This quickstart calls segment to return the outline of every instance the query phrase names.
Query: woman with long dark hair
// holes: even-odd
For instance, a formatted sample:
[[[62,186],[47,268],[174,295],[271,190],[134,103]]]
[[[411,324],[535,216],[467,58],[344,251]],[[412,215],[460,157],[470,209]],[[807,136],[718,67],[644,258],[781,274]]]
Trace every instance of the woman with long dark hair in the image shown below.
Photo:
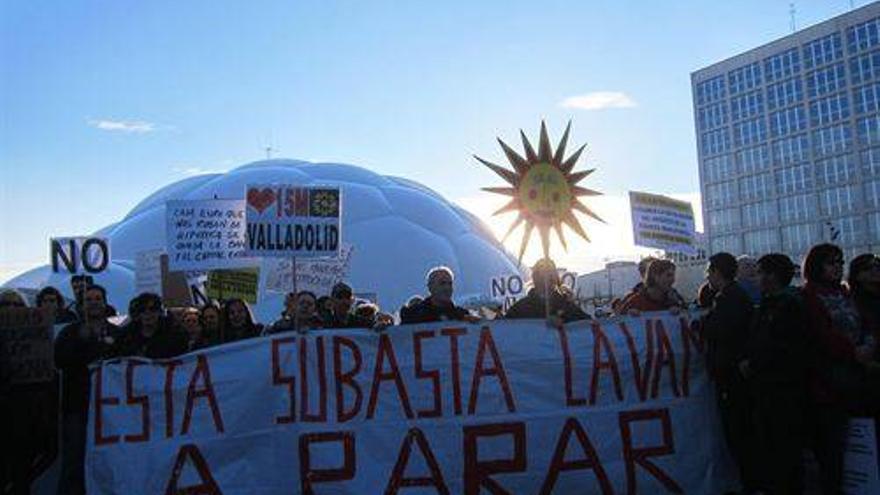
[[[140,356],[154,359],[173,357],[186,352],[186,341],[183,335],[177,331],[166,314],[161,297],[153,293],[142,293],[132,299],[129,305],[129,315],[132,321],[123,329],[123,336],[119,344],[119,354],[125,356]]]
[[[808,413],[813,451],[821,468],[823,492],[836,494],[841,488],[845,434],[850,412],[859,408],[859,403],[865,390],[868,363],[873,353],[873,344],[864,328],[858,311],[846,288],[842,284],[844,261],[843,252],[838,246],[826,243],[813,246],[805,259],[802,272],[806,282],[803,292],[810,330],[812,352],[810,362],[810,394],[812,405]]]
[[[238,298],[234,298],[226,301],[223,307],[222,318],[222,343],[231,342],[259,336],[262,332],[263,328],[260,324],[254,322],[253,314],[248,304],[243,300]]]

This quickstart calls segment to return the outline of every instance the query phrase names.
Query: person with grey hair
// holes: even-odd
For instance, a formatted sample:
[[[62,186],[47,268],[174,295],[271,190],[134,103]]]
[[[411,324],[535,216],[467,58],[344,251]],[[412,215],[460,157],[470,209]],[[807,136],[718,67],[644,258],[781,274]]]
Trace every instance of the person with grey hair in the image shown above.
[[[429,270],[426,276],[426,284],[430,295],[416,304],[404,306],[400,311],[401,324],[423,323],[452,320],[457,321],[475,322],[480,320],[467,310],[454,304],[452,298],[454,290],[454,275],[451,269],[445,266],[438,266]]]

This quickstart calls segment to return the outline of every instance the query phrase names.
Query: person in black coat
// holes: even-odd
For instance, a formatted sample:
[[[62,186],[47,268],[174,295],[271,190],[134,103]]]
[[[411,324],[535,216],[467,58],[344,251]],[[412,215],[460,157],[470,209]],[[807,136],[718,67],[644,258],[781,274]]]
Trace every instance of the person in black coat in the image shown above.
[[[426,276],[426,284],[430,295],[413,305],[404,306],[400,311],[401,324],[424,323],[453,320],[458,321],[475,322],[480,320],[466,309],[455,305],[452,299],[454,288],[454,274],[448,267],[438,266],[430,270]]]
[[[591,319],[562,289],[556,267],[552,260],[546,258],[540,260],[533,266],[532,273],[533,287],[526,296],[512,305],[504,315],[504,319],[527,319],[532,318],[547,319],[548,325],[555,327],[567,322]]]
[[[42,309],[46,309],[54,315],[54,322],[56,325],[61,324],[67,324],[72,323],[77,320],[77,315],[64,305],[64,298],[58,289],[52,286],[48,286],[41,289],[36,297],[36,306]]]
[[[72,323],[63,328],[55,341],[54,348],[55,367],[62,372],[62,434],[61,471],[59,475],[59,494],[85,494],[84,465],[86,430],[90,385],[88,366],[92,362],[115,356],[120,335],[120,329],[106,320],[106,290],[98,285],[92,285],[82,291],[83,320]]]
[[[260,336],[263,332],[263,325],[255,322],[253,316],[250,306],[243,300],[238,298],[234,298],[226,301],[223,307],[223,315],[221,329],[223,334],[221,339],[223,343],[231,342]]]
[[[807,381],[809,348],[807,330],[806,312],[802,296],[797,289],[789,285],[794,273],[795,266],[787,256],[780,254],[768,254],[758,260],[759,283],[763,295],[755,317],[747,348],[746,359],[740,363],[740,369],[749,380],[753,393],[754,416],[756,425],[756,459],[764,468],[761,489],[769,493],[801,493],[803,489],[803,449],[806,445],[805,437],[805,412],[807,408]]]
[[[187,351],[187,340],[185,335],[176,329],[171,321],[167,316],[161,299],[158,295],[151,293],[141,293],[130,302],[129,313],[132,320],[126,327],[119,345],[118,355],[127,356],[138,356],[153,359],[169,358],[182,354]]]
[[[760,485],[759,465],[755,462],[752,410],[749,387],[738,366],[745,357],[754,306],[748,294],[736,281],[737,261],[732,254],[721,252],[710,257],[706,273],[708,282],[715,293],[711,306],[704,319],[704,330],[707,346],[707,368],[716,385],[717,401],[728,448],[738,466],[741,480],[747,492],[755,491]]]

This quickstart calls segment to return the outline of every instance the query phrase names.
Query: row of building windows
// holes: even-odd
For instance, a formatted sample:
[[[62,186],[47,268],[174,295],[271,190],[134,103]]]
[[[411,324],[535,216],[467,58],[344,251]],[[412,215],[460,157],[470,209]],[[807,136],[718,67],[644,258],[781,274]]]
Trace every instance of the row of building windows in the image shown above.
[[[712,252],[746,253],[758,256],[771,252],[783,251],[799,257],[813,245],[822,241],[831,241],[844,246],[863,246],[871,239],[877,240],[880,233],[880,211],[864,217],[860,216],[849,216],[822,223],[802,223],[784,226],[780,228],[761,228],[747,231],[741,234],[721,234],[712,236],[710,246]]]
[[[878,33],[880,26],[880,18],[875,18],[850,27],[846,31],[847,45],[849,53],[853,53],[871,48],[880,44],[880,36]]]
[[[743,149],[733,154],[725,154],[705,159],[703,165],[703,182],[714,183],[729,180],[740,174],[751,174],[768,170],[771,162],[768,156],[768,147],[764,144]],[[815,161],[816,184],[821,187],[841,183],[850,182],[856,178],[857,166],[853,152],[824,158]],[[809,144],[806,135],[802,135],[773,142],[773,159],[776,164],[790,165],[808,161]],[[862,174],[864,178],[880,177],[880,149],[876,147],[861,151]],[[800,166],[788,167],[776,171],[777,184],[790,184],[789,177],[812,177],[808,163]],[[787,194],[813,185],[805,180],[796,184],[779,187],[779,194]]]
[[[835,159],[819,164],[815,178],[808,165],[804,165],[784,168],[775,172],[775,177],[769,173],[762,173],[744,177],[737,181],[728,181],[706,186],[706,205],[714,214],[716,209],[732,206],[742,202],[748,203],[764,200],[773,196],[774,191],[780,197],[780,219],[784,223],[809,218],[817,213],[815,209],[816,202],[809,199],[813,193],[804,193],[813,189],[814,180],[825,188],[818,191],[818,213],[832,216],[858,210],[861,203],[860,197],[863,189],[865,206],[871,209],[880,208],[880,179],[876,178],[866,180],[863,185],[850,183],[856,171],[851,159]]]

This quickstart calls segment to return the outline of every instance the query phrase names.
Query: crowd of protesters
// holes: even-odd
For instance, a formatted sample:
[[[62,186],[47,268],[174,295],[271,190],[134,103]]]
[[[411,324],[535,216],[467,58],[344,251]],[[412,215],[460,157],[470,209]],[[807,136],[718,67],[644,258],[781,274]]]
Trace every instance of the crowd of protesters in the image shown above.
[[[746,493],[802,493],[804,477],[803,451],[811,451],[818,464],[824,493],[836,493],[841,485],[845,428],[851,416],[877,416],[880,405],[880,347],[880,257],[866,253],[851,260],[845,284],[843,251],[830,243],[812,247],[803,264],[803,287],[791,285],[798,267],[784,254],[768,254],[758,259],[719,252],[709,258],[705,282],[693,304],[705,310],[703,322],[707,368],[714,382],[724,435]],[[67,307],[58,289],[46,286],[36,297],[36,305],[56,314],[56,323],[67,324],[55,340],[55,364],[63,373],[63,419],[61,493],[81,493],[88,393],[88,366],[92,361],[121,356],[168,358],[207,347],[280,332],[360,328],[381,330],[390,325],[447,321],[479,322],[480,317],[453,302],[454,274],[448,267],[431,268],[426,277],[427,295],[414,296],[393,315],[380,309],[375,303],[356,299],[350,285],[338,282],[327,296],[305,291],[287,294],[279,319],[265,326],[255,321],[249,305],[240,298],[208,303],[201,307],[166,309],[159,295],[144,292],[129,302],[127,322],[120,327],[107,321],[117,311],[108,304],[106,291],[87,276],[74,276],[70,282],[76,300]],[[532,289],[497,318],[540,318],[553,326],[590,318],[563,284],[551,260],[540,260],[532,270]],[[674,288],[676,266],[672,261],[648,257],[638,264],[641,281],[626,296],[612,302],[614,314],[634,316],[651,311],[684,311],[690,306]],[[0,306],[25,306],[25,299],[8,290],[0,295]]]

